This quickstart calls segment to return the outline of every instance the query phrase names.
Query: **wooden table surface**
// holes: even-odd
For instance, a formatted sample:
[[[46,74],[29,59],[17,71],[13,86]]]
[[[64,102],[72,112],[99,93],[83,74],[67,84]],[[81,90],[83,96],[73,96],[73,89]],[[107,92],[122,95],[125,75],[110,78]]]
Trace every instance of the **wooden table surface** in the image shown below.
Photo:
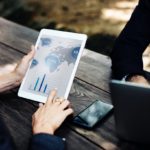
[[[109,103],[111,103],[110,98],[110,94],[108,86],[108,82],[110,74],[110,70],[111,62],[109,58],[103,55],[93,52],[89,50],[84,50],[84,52],[79,65],[70,93],[69,98],[75,110],[75,115],[85,108],[97,99],[99,99]],[[88,130],[74,126],[73,124],[66,121],[56,133],[56,135],[66,138],[66,149],[69,150],[105,150],[103,149],[110,150],[123,149],[127,150],[132,149],[137,149],[136,145],[119,140],[116,135],[114,120],[112,113],[111,115],[97,125],[94,129]],[[10,131],[18,150],[26,150],[31,136],[32,135],[31,128],[31,117],[37,108],[38,103],[26,100],[17,96],[18,88],[7,92],[0,95],[0,117],[2,117]],[[3,69],[6,65],[9,69],[9,64],[13,64],[21,60],[21,59],[30,49],[31,44],[35,43],[38,36],[39,32],[36,31],[11,22],[0,17],[0,74],[4,71]]]

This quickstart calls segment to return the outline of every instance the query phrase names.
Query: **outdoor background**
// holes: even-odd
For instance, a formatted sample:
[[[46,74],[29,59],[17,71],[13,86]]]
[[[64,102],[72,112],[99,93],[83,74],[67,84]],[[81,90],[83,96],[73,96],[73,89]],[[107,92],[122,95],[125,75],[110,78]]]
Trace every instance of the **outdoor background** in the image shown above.
[[[36,30],[40,30],[42,28],[46,28],[62,30],[77,32],[86,33],[89,37],[86,46],[89,49],[107,55],[109,55],[112,49],[115,40],[118,35],[123,28],[130,17],[133,10],[137,4],[139,0],[0,0],[0,16]]]

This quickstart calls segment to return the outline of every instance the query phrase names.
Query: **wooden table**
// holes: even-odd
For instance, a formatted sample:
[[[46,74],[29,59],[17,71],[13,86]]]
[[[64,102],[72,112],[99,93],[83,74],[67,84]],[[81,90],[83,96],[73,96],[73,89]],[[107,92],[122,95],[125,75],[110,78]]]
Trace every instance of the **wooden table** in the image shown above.
[[[110,94],[108,86],[108,82],[110,74],[110,70],[111,62],[109,58],[103,55],[93,52],[89,50],[85,50],[80,62],[72,87],[69,98],[75,110],[75,114],[76,114],[89,105],[97,99],[100,99],[109,103],[110,103]],[[56,135],[66,138],[66,145],[68,150],[100,150],[105,149],[109,150],[122,149],[137,149],[137,146],[118,139],[116,134],[113,115],[111,115],[101,122],[92,130],[88,130],[77,127],[70,123],[66,121],[64,125],[57,131]],[[31,128],[31,117],[37,108],[37,102],[28,101],[24,99],[17,96],[18,89],[15,89],[0,95],[0,115],[4,120],[10,131],[18,150],[26,150],[31,136],[32,135]],[[3,67],[6,65],[15,63],[19,61],[28,52],[31,45],[35,43],[38,36],[38,32],[34,30],[24,27],[6,20],[0,17],[0,71],[3,71]]]

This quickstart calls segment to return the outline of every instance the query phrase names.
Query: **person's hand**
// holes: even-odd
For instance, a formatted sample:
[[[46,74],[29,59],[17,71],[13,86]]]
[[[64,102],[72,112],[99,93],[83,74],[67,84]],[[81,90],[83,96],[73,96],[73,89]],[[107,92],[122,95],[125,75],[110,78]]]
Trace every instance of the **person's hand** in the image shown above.
[[[31,51],[25,56],[23,57],[21,61],[16,67],[13,72],[14,75],[15,73],[15,75],[18,79],[19,82],[21,82],[28,68],[30,62],[34,56],[35,52],[34,46],[32,44],[31,49]]]
[[[70,102],[67,100],[62,99],[64,98],[59,98],[55,99],[56,95],[56,90],[52,90],[45,105],[41,104],[41,105],[37,111],[36,111],[32,117],[32,126],[33,134],[43,133],[54,134],[54,133],[60,126],[66,118],[68,116],[72,114],[74,109],[70,108]]]
[[[129,80],[129,82],[132,82],[144,85],[150,85],[146,78],[140,75],[136,75],[132,76]]]

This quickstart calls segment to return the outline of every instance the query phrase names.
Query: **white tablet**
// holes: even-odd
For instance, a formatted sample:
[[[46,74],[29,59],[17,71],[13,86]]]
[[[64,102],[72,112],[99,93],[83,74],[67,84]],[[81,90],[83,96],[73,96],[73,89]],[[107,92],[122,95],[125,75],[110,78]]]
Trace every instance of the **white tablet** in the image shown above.
[[[68,32],[59,31],[44,29],[42,29],[40,33],[37,41],[35,46],[36,52],[34,57],[30,64],[30,65],[21,85],[18,94],[18,96],[26,98],[32,100],[45,103],[49,94],[52,89],[56,88],[58,89],[57,93],[59,97],[63,97],[67,99],[77,68],[82,53],[87,39],[87,36],[83,34],[72,33]]]

